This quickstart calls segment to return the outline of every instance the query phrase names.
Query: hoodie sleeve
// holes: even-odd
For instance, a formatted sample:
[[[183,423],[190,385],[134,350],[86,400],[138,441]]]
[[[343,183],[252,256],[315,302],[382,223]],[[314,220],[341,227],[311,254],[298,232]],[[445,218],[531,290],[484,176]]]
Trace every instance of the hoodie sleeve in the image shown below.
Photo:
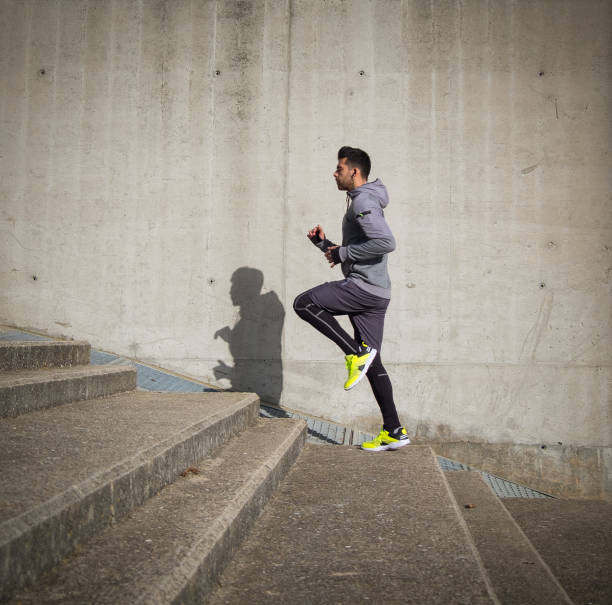
[[[355,221],[363,233],[364,237],[363,241],[340,248],[340,258],[343,262],[347,260],[358,261],[380,257],[394,250],[396,246],[395,239],[384,217],[383,210],[377,201],[369,198],[363,200],[359,197],[354,200],[351,220]]]

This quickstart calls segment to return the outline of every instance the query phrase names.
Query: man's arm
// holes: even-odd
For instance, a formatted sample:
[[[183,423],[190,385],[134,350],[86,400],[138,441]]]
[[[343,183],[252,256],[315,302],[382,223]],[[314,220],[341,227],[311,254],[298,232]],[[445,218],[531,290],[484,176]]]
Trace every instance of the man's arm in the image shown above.
[[[380,257],[394,250],[396,246],[395,239],[384,217],[383,211],[377,203],[358,203],[355,208],[355,220],[360,227],[364,234],[365,238],[362,242],[339,248],[337,254],[339,259],[343,262],[348,259],[354,261],[365,260]]]
[[[316,225],[307,233],[307,237],[311,240],[312,243],[324,252],[326,252],[331,247],[337,246],[325,237],[324,229],[320,225]]]
[[[325,237],[325,233],[321,225],[316,225],[307,233],[307,237],[311,240],[313,244],[323,251],[327,260],[330,264],[331,268],[340,263],[337,251],[339,247]]]

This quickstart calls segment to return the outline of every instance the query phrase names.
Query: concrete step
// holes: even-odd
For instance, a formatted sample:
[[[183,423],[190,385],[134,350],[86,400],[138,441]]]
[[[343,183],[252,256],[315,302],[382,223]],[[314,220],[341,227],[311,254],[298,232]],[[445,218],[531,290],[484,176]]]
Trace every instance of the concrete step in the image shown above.
[[[61,341],[0,341],[0,371],[6,371],[24,369],[34,369],[46,367],[63,367],[83,365],[89,364],[91,348],[87,342]]]
[[[108,525],[119,520],[176,478],[182,471],[210,453],[237,432],[256,422],[259,407],[257,395],[237,393],[170,394],[166,393],[132,392],[94,400],[75,402],[22,416],[0,420],[0,474],[2,481],[0,504],[0,600],[17,587],[25,585]]]
[[[555,576],[496,495],[477,472],[459,471],[447,473],[447,478],[489,578],[499,602],[503,604],[514,605],[569,604],[573,603]]]
[[[45,408],[61,405],[68,402],[106,396],[135,389],[137,374],[135,368],[124,366],[111,367],[107,366],[79,366],[64,368],[47,368],[9,371],[0,373],[0,418],[11,417]]]
[[[512,515],[572,599],[578,604],[612,604],[612,504],[602,501],[504,499],[503,503]]]
[[[221,577],[220,586],[211,597],[209,603],[315,603],[319,604],[350,603],[480,604],[497,602],[435,455],[429,447],[411,446],[394,452],[372,453],[349,447],[307,444],[302,454],[267,506],[255,527]]]
[[[257,424],[232,439],[212,456],[193,464],[198,473],[179,478],[130,514],[129,518],[102,533],[77,555],[71,558],[45,577],[30,590],[16,592],[13,603],[110,604],[134,604],[203,603],[219,573],[235,551],[271,494],[298,455],[305,441],[306,424],[303,420],[280,419],[275,420],[259,420]]]

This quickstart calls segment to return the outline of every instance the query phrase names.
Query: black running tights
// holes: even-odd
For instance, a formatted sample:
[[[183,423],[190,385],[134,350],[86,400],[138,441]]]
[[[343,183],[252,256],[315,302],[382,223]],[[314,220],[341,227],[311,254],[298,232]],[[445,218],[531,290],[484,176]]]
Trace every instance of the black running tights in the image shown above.
[[[294,310],[301,318],[309,323],[320,332],[337,344],[346,355],[358,353],[359,345],[356,339],[351,337],[340,325],[333,315],[315,304],[307,292],[295,298]],[[366,375],[368,379],[382,415],[384,428],[391,431],[401,426],[394,402],[392,384],[380,357],[380,352],[378,352]]]

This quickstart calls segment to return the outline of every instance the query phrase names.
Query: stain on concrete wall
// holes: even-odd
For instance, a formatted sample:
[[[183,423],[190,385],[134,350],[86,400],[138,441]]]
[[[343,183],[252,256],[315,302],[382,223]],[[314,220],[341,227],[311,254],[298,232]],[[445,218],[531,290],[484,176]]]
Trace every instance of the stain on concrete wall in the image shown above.
[[[53,332],[57,324],[101,347],[213,381],[218,360],[233,363],[228,343],[211,337],[222,326],[234,326],[238,318],[226,295],[232,275],[241,266],[257,267],[265,277],[262,293],[275,292],[284,307],[307,287],[335,277],[303,235],[317,221],[336,239],[345,202],[331,179],[337,148],[343,144],[362,146],[373,156],[373,177],[383,178],[392,196],[387,215],[399,245],[390,261],[394,290],[388,317],[385,353],[402,417],[410,430],[434,438],[532,444],[543,442],[610,448],[612,439],[610,277],[612,270],[612,233],[609,166],[612,4],[598,0],[518,2],[470,0],[464,2],[260,0],[0,1],[0,51],[0,320]],[[367,387],[345,395],[341,388],[344,367],[337,351],[289,313],[282,329],[282,401],[290,407],[366,429],[375,429],[376,408]]]

